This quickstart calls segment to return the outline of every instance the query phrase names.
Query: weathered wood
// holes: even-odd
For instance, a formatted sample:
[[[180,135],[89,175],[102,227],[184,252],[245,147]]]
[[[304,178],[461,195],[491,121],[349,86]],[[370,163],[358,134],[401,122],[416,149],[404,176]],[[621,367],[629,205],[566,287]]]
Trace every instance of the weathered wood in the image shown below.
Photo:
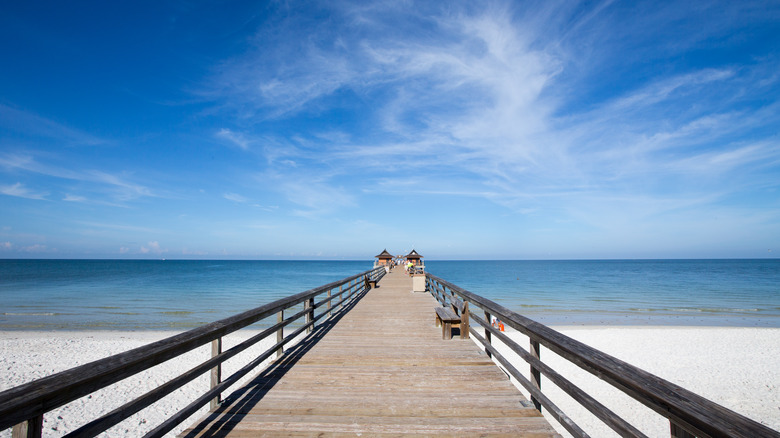
[[[585,392],[527,351],[521,347],[505,334],[491,326],[487,329],[497,336],[498,341],[502,342],[516,354],[547,377],[553,383],[565,392],[622,437],[630,437],[647,438],[644,434],[591,396]],[[473,317],[478,324],[486,326],[486,322],[477,317]],[[536,398],[532,391],[528,391],[532,393],[532,398]]]
[[[507,325],[536,340],[557,354],[609,383],[671,421],[686,424],[689,428],[697,431],[694,435],[742,437],[780,437],[780,433],[683,388],[564,335],[551,328],[529,319],[490,300],[470,292],[427,272],[426,274],[438,281],[464,299],[479,306],[485,311],[488,322],[491,313],[497,316]]]
[[[478,342],[482,343],[486,350],[491,352],[493,358],[499,362],[509,374],[513,377],[532,395],[538,399],[547,409],[554,418],[570,433],[577,438],[587,438],[590,436],[575,423],[545,395],[538,389],[532,385],[530,381],[517,370],[511,362],[510,362],[502,355],[497,350],[475,331],[474,336]],[[540,411],[533,409],[537,412]]]
[[[453,312],[450,308],[435,307],[435,312],[440,322],[460,322],[460,317]]]
[[[121,421],[145,408],[188,383],[217,365],[231,358],[269,336],[279,328],[289,324],[303,316],[303,310],[287,319],[257,334],[233,347],[154,389],[70,433],[66,437],[94,436],[121,422]],[[293,338],[282,339],[281,343],[270,348],[266,353],[274,351],[278,346],[282,346],[302,332],[303,327],[293,334]],[[221,393],[221,388],[226,388],[223,381],[207,393],[215,395]],[[235,382],[235,373],[227,379]],[[208,403],[208,397],[202,404]]]
[[[670,434],[671,438],[698,438],[694,434],[690,433],[681,426],[672,421],[670,423]]]
[[[161,437],[172,430],[177,425],[191,416],[201,407],[206,404],[211,397],[215,394],[224,391],[258,366],[262,362],[271,357],[278,347],[288,343],[295,339],[314,324],[316,320],[325,316],[325,314],[321,314],[308,324],[305,325],[292,332],[289,336],[284,338],[280,343],[273,346],[219,384],[217,387],[213,388],[198,398],[183,409],[170,417],[160,425],[145,435],[144,438]],[[277,327],[273,327],[267,331],[275,330]],[[298,315],[308,311],[305,310]]]
[[[463,302],[460,314],[461,319],[460,328],[460,335],[461,339],[468,339],[470,335],[469,336],[470,330],[470,317],[469,306],[468,302]]]
[[[12,427],[12,438],[39,438],[42,436],[43,422],[43,416],[39,415],[27,421],[22,422]]]
[[[462,320],[461,316],[457,315],[453,309],[453,308],[436,307],[435,309],[436,317],[436,326],[442,325],[442,338],[448,340],[452,338],[452,328],[459,328],[461,338],[465,338],[463,331]]]
[[[491,315],[488,310],[485,310],[484,313],[486,324],[484,324],[484,338],[488,344],[491,344],[492,342],[491,332],[489,331],[487,326],[491,323],[492,316]],[[486,353],[488,357],[491,357],[491,353],[487,350],[485,350]]]
[[[305,318],[305,324],[309,324],[313,321],[314,317],[314,304],[313,299],[309,298],[304,301],[304,309],[306,309]],[[313,329],[311,326],[308,326],[307,333],[311,333]]]
[[[536,410],[521,403],[524,398],[497,367],[473,343],[456,340],[443,342],[430,318],[437,301],[427,294],[409,294],[411,279],[398,269],[385,276],[379,288],[362,295],[351,310],[336,321],[325,321],[306,339],[286,351],[283,357],[253,379],[244,390],[227,397],[219,411],[210,417],[205,417],[181,434],[189,436],[311,436],[321,434],[325,436],[386,435],[391,436],[558,436]],[[393,330],[377,330],[377,320],[388,324]],[[403,312],[387,312],[400,307]]]
[[[210,389],[214,388],[221,383],[222,373],[221,363],[210,370]],[[222,338],[219,338],[212,341],[211,348],[211,352],[212,358],[217,357],[222,353]],[[210,402],[210,410],[213,411],[217,409],[221,401],[221,395],[217,394]]]
[[[278,345],[284,338],[284,328],[280,327],[276,333],[276,340]],[[277,314],[277,323],[280,323],[284,321],[284,310],[280,310]],[[276,356],[277,358],[281,357],[284,351],[284,348],[281,344],[276,351]]]
[[[531,363],[530,368],[531,383],[537,388],[541,390],[541,374],[538,368],[537,368]],[[538,341],[531,339],[530,342],[530,352],[532,356],[537,359],[540,359],[540,345]],[[531,397],[531,400],[534,404],[535,408],[541,412],[542,408],[539,402],[535,397]]]
[[[367,273],[362,273],[293,295],[236,315],[197,328],[136,349],[64,371],[41,379],[0,392],[0,430],[9,428],[28,419],[40,416],[49,411],[123,379],[145,370],[260,320],[338,286],[362,277]]]

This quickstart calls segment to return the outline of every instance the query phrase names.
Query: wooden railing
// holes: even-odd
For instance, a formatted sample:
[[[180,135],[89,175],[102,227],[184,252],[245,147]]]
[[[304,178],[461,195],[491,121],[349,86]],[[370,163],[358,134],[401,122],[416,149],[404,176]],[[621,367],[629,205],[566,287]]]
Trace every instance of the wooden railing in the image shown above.
[[[220,394],[273,355],[282,356],[285,345],[305,332],[311,332],[317,321],[346,310],[345,306],[368,290],[371,281],[378,281],[385,273],[385,269],[380,267],[284,298],[256,308],[132,350],[96,361],[0,392],[0,431],[13,427],[13,437],[41,437],[43,417],[49,411],[209,343],[212,347],[212,357],[194,368],[139,397],[71,432],[65,436],[94,436],[112,427],[203,374],[211,372],[211,387],[186,407],[149,432],[146,437],[161,437],[208,403],[213,410],[220,402]],[[220,364],[273,334],[277,336],[275,344],[229,377],[222,379]],[[271,316],[277,313],[277,323],[227,351],[222,351],[222,337]],[[285,334],[284,328],[303,317],[305,322],[295,330]],[[284,311],[302,303],[304,309],[286,317]]]
[[[680,438],[703,437],[780,437],[780,433],[672,383],[564,335],[548,327],[520,315],[492,301],[470,292],[427,272],[426,287],[443,305],[452,295],[471,303],[470,317],[484,329],[484,337],[473,326],[469,333],[483,345],[487,354],[492,357],[531,394],[532,401],[539,411],[543,408],[576,438],[589,436],[550,400],[541,389],[541,375],[543,375],[622,437],[646,437],[643,433],[544,363],[540,357],[540,345],[545,346],[565,359],[604,380],[670,421],[670,437]],[[530,365],[530,379],[521,374],[492,344],[494,338],[499,340]],[[530,352],[491,325],[491,317],[497,317],[506,325],[517,330],[530,338]],[[485,319],[480,317],[474,306],[481,308]]]

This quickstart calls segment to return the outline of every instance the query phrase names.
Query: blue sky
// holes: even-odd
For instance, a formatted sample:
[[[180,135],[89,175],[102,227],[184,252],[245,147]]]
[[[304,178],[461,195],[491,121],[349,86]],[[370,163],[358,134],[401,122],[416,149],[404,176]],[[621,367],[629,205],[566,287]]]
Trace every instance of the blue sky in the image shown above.
[[[428,259],[531,259],[776,257],[780,250],[780,2],[573,2],[362,2],[128,1],[36,2],[4,2],[0,16],[0,258],[149,258],[370,259],[384,248],[398,254],[415,248]]]

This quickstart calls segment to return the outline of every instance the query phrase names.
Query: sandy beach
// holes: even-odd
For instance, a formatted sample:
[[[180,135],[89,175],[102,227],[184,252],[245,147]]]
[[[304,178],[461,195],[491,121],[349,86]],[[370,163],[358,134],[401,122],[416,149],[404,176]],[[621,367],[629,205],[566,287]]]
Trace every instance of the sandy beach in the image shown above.
[[[571,337],[683,387],[776,430],[780,430],[780,328],[766,328],[639,326],[609,327],[605,326],[553,327]],[[650,437],[669,436],[669,422],[608,384],[542,347],[541,359]],[[617,435],[559,389],[542,377],[542,389],[552,400],[591,436],[608,437]],[[517,332],[509,331],[509,335],[527,349],[528,338]],[[518,360],[514,364],[525,373],[528,365]],[[559,432],[568,436],[560,426],[551,421]]]
[[[579,327],[555,327],[566,334],[675,383],[775,429],[780,429],[780,329],[766,328],[676,327]],[[0,391],[5,389],[85,363],[171,336],[174,332],[0,332]],[[209,357],[209,346],[204,346],[188,354],[48,413],[44,418],[44,436],[61,436],[92,419],[153,388],[175,375],[183,372]],[[542,359],[650,436],[668,436],[668,422],[598,379],[563,360],[548,350],[542,349]],[[208,376],[202,377],[107,432],[107,436],[139,436],[182,407],[208,387]],[[543,379],[542,385],[548,396],[594,437],[616,436],[551,384]],[[266,349],[261,345],[228,362],[225,367],[225,375],[237,369],[252,355]],[[225,349],[251,336],[254,332],[239,332],[223,340]],[[527,338],[516,332],[509,332],[522,345],[527,345]],[[528,370],[528,365],[518,359],[515,365],[521,370]],[[0,437],[10,437],[10,430],[0,432]],[[184,424],[173,432],[184,429]]]

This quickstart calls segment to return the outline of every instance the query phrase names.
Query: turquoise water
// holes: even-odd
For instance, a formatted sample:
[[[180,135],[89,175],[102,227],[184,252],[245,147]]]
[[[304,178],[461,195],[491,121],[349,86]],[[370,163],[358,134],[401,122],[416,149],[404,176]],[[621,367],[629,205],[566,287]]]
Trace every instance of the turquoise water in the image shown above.
[[[0,260],[0,330],[135,330],[186,329],[226,317],[272,301],[370,269],[373,261],[176,261],[80,260]],[[780,260],[529,261],[427,261],[428,271],[540,322],[551,324],[652,324],[757,326],[780,327]]]
[[[744,326],[780,327],[780,259],[761,259],[757,260],[644,260],[522,261],[427,262],[429,271],[472,292],[485,296],[519,313],[546,324],[629,324]]]

